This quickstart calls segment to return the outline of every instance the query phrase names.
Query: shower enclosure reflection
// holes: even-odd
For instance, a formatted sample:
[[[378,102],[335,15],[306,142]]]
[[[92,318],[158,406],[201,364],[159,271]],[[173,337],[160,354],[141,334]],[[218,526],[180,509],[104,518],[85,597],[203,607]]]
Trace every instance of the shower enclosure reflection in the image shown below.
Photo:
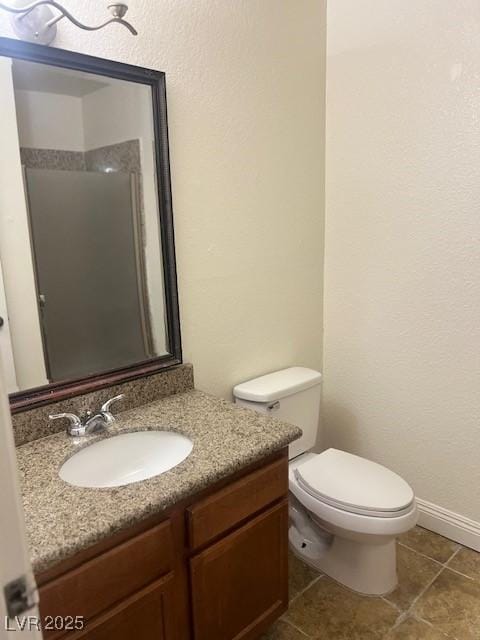
[[[150,314],[145,284],[141,221],[138,200],[136,174],[26,168],[26,184],[28,196],[31,237],[38,295],[39,311],[47,378],[52,381],[84,376],[96,371],[121,367],[126,363],[145,360],[153,356]]]
[[[163,272],[151,90],[149,85],[23,60],[0,58],[0,75],[2,127],[15,123],[14,136],[10,126],[2,153],[9,153],[9,172],[18,172],[23,188],[14,210],[0,212],[0,316],[8,320],[0,331],[0,351],[5,354],[9,392],[86,377],[151,360],[168,352],[168,337],[166,329]]]

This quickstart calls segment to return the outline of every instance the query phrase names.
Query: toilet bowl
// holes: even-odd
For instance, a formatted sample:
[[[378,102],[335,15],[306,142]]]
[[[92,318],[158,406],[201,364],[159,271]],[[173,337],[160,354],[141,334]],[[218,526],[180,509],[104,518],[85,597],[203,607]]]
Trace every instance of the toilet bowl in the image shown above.
[[[304,434],[289,447],[289,465],[290,515],[289,540],[293,553],[308,564],[353,590],[368,595],[384,595],[392,591],[398,584],[396,566],[396,537],[415,526],[417,519],[417,509],[413,491],[406,481],[386,467],[347,452],[331,448],[317,454],[309,451],[317,439],[320,404],[320,373],[301,367],[291,367],[238,385],[233,389],[236,403],[264,413],[268,413],[300,427]]]
[[[417,509],[412,489],[401,477],[382,466],[339,450],[330,449],[320,454],[303,454],[289,463],[289,488],[291,493],[289,541],[293,552],[308,564],[355,591],[370,595],[384,595],[394,590],[397,582],[395,537],[411,529],[417,522]],[[299,513],[307,517],[311,528],[306,526]]]

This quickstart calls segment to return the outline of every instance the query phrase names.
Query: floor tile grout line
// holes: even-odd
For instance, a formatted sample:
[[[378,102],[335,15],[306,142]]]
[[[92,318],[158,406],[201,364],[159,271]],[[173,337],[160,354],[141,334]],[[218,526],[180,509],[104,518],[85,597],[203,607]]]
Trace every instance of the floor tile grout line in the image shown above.
[[[388,632],[392,631],[399,627],[409,616],[407,611],[400,611],[399,614],[396,619],[395,622]]]
[[[457,556],[462,549],[462,547],[460,547],[452,556],[447,562],[444,567],[455,573],[471,580],[478,581],[477,579],[462,572],[458,570],[453,568],[450,564],[453,559]]]
[[[414,617],[414,610],[417,604],[420,599],[434,583],[439,577],[446,567],[442,565],[440,570],[437,573],[427,584],[413,600],[409,608],[405,612],[405,613]]]
[[[315,578],[303,589],[296,594],[293,598],[289,600],[289,607],[294,602],[301,596],[312,586],[317,582],[324,577],[324,574],[320,574]]]
[[[415,553],[420,556],[446,568],[455,573],[470,580],[478,581],[479,580],[471,576],[451,567],[450,563],[464,547],[461,545],[456,549],[445,563],[441,563],[441,562],[423,553],[418,551],[407,545],[398,541],[397,540],[397,544]]]
[[[380,596],[380,599],[395,609],[399,614],[403,613],[403,611],[397,604],[392,602],[388,600],[386,596]]]
[[[443,636],[448,640],[455,640],[453,637],[447,634],[429,621],[423,618],[414,612],[412,612],[409,616],[416,620],[425,624],[432,629],[439,633]]]
[[[283,619],[284,622],[300,633],[307,638],[311,639],[311,636],[307,634],[299,627],[298,627],[292,622],[288,619]]]
[[[439,561],[397,540],[397,544],[422,557],[434,563],[439,567],[439,571],[434,576],[412,601],[407,609],[402,610],[397,605],[396,607],[399,612],[399,615],[391,630],[395,629],[401,625],[409,616],[414,616],[413,610],[418,600],[428,589],[439,576],[446,567],[446,564]],[[448,562],[458,553],[461,547],[458,547],[447,561]],[[384,599],[389,602],[385,597]]]
[[[459,552],[462,547],[460,547],[453,552],[446,562],[441,562],[438,560],[409,546],[404,543],[397,541],[397,544],[431,561],[442,566],[446,567],[448,562]]]
[[[433,584],[438,577],[439,577],[446,567],[437,562],[441,568],[412,601],[410,605],[407,609],[400,613],[390,631],[395,629],[399,627],[402,623],[410,617],[416,618],[414,611],[416,604],[419,600]],[[422,620],[422,622],[427,622],[419,617],[418,619]]]
[[[460,572],[459,571],[448,566],[445,566],[444,568],[451,572],[468,580],[473,582],[477,582],[478,584],[478,579],[472,577]]]
[[[458,555],[462,548],[462,547],[459,546],[459,547],[447,561],[445,564],[448,565],[453,559],[455,557]]]

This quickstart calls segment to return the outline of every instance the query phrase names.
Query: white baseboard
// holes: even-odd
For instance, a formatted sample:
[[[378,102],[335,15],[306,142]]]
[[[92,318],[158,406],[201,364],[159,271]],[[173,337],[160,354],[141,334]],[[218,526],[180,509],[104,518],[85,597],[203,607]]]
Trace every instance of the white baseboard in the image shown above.
[[[480,523],[453,512],[424,500],[417,498],[417,502],[419,513],[419,517],[418,524],[423,527],[457,542],[476,551],[480,551]]]

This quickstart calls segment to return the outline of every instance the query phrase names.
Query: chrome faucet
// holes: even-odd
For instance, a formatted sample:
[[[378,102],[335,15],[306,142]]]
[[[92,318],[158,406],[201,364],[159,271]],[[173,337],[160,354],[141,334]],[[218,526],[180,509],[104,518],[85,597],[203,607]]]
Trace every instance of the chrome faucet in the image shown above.
[[[120,394],[106,401],[97,412],[87,411],[84,415],[80,417],[72,413],[66,413],[54,414],[49,416],[49,420],[64,419],[70,420],[66,429],[69,436],[80,437],[88,435],[98,430],[106,428],[115,422],[115,418],[110,410],[111,405],[115,402],[124,398],[125,394]]]

